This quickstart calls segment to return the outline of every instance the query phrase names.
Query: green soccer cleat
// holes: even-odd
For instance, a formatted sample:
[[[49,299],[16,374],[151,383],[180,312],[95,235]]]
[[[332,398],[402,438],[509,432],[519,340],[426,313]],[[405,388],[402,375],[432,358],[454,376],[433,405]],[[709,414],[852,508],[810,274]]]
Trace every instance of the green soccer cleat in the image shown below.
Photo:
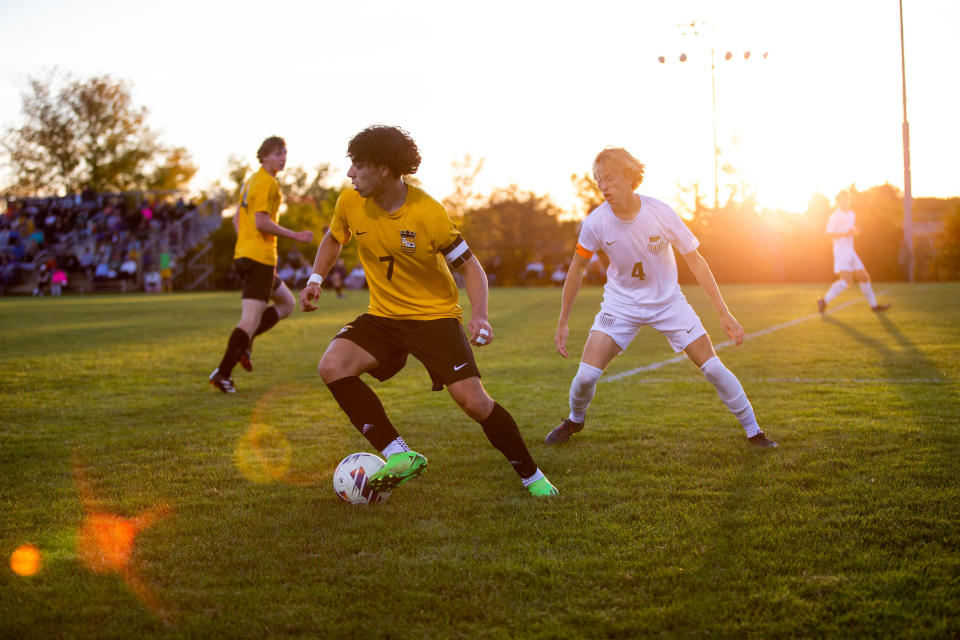
[[[558,489],[552,485],[546,477],[543,477],[526,487],[531,495],[538,498],[557,496],[559,493]]]
[[[425,471],[428,463],[426,457],[414,451],[405,451],[391,455],[384,466],[369,478],[368,485],[372,490],[381,493],[390,491],[407,481],[422,475]]]

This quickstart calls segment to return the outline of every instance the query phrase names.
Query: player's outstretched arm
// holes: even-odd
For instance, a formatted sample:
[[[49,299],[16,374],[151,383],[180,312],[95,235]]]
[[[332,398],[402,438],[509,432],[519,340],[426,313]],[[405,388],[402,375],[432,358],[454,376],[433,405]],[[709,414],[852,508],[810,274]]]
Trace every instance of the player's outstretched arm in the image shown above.
[[[493,331],[488,319],[488,282],[484,269],[474,255],[458,269],[464,277],[466,292],[471,304],[471,316],[467,325],[467,329],[470,334],[470,344],[476,346],[483,346],[490,343],[493,339]]]
[[[575,298],[580,290],[584,273],[589,261],[578,253],[575,253],[572,260],[564,282],[562,294],[561,311],[554,339],[555,346],[559,354],[565,358],[569,358],[569,354],[566,348],[566,343],[569,336],[569,329],[568,322]]]
[[[326,276],[339,256],[342,246],[332,235],[328,232],[321,241],[315,259],[311,277],[313,280],[313,275]],[[300,293],[299,299],[301,310],[307,312],[315,311],[318,307],[315,303],[322,292],[321,283],[309,282]]]
[[[740,345],[746,336],[742,327],[729,311],[721,295],[715,279],[708,264],[697,249],[682,255],[700,285],[709,296],[720,318],[721,324],[729,337],[736,345]]]
[[[294,231],[275,223],[266,211],[258,211],[255,215],[256,226],[259,232],[276,236],[288,238],[298,242],[305,243],[313,242],[313,232],[309,230],[299,231]]]

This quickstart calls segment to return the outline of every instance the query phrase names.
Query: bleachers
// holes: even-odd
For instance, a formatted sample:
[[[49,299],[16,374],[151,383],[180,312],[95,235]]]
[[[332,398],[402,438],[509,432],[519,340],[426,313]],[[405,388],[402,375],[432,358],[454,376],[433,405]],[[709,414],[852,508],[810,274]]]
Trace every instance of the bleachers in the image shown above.
[[[63,198],[8,198],[0,219],[0,294],[29,294],[34,291],[41,264],[51,269],[56,265],[68,272],[68,283],[63,289],[64,293],[118,292],[144,290],[144,274],[160,271],[160,260],[169,261],[175,270],[190,269],[184,284],[191,288],[204,288],[208,274],[201,266],[180,264],[182,258],[193,248],[202,244],[221,223],[222,202],[218,200],[189,203],[171,193],[133,192],[120,194],[85,194]],[[120,278],[123,271],[128,271],[128,279]]]

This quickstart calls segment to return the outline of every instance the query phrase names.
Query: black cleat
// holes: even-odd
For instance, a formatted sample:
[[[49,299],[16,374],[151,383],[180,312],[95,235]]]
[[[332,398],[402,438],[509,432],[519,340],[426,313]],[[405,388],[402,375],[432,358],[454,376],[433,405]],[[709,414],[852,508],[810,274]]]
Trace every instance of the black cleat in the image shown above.
[[[252,372],[252,364],[251,357],[252,353],[250,348],[247,348],[241,355],[238,362],[242,367],[244,369],[248,372]]]
[[[748,438],[748,441],[755,446],[765,448],[776,448],[779,446],[775,441],[769,440],[761,429],[755,436]]]
[[[565,419],[559,426],[554,429],[546,436],[545,441],[548,444],[557,444],[567,442],[573,434],[582,430],[585,424],[574,422],[569,419]]]
[[[219,371],[219,367],[212,372],[209,378],[211,384],[224,393],[230,394],[237,393],[232,378],[224,377]]]
[[[878,304],[878,305],[871,307],[872,311],[877,312],[881,312],[885,311],[890,308],[891,304]]]
[[[824,313],[827,307],[827,305],[826,301],[822,298],[818,298],[817,301],[818,311],[821,315],[822,314]]]

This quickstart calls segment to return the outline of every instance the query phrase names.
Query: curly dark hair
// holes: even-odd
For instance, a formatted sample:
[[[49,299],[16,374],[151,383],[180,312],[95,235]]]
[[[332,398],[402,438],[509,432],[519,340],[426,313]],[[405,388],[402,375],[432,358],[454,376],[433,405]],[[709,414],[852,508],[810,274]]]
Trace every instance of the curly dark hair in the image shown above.
[[[387,167],[396,178],[415,173],[419,168],[421,157],[416,144],[408,132],[397,127],[381,125],[374,125],[366,128],[351,139],[348,145],[347,154],[354,164],[368,164]]]

